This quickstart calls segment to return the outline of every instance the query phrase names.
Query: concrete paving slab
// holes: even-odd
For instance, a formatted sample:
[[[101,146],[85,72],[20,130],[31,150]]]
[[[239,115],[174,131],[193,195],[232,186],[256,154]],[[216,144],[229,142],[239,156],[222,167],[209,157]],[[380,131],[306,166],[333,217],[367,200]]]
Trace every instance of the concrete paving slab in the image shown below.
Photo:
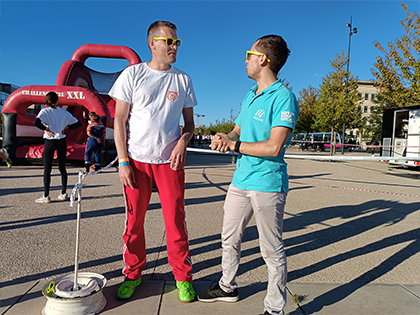
[[[37,315],[41,314],[42,309],[45,305],[47,300],[41,293],[43,285],[45,284],[45,281],[30,281],[26,283],[22,283],[5,287],[0,290],[2,302],[0,310],[2,313],[0,314],[15,315]]]
[[[145,281],[138,287],[136,289],[132,297],[128,300],[124,301],[120,300],[116,297],[116,293],[123,279],[116,280],[114,279],[109,281],[103,292],[107,300],[107,304],[101,314],[108,315],[116,314],[133,315],[137,314],[148,315],[152,315],[159,314],[160,301],[164,286],[164,281]]]
[[[199,301],[195,301],[191,303],[180,303],[178,296],[178,291],[174,282],[168,282],[166,284],[159,315],[178,315],[189,314],[212,315],[242,315],[247,314],[253,315],[262,314],[264,311],[263,301],[266,294],[266,283],[238,283],[239,287],[238,289],[240,298],[238,302],[232,303],[221,302],[209,303],[204,303]],[[193,283],[196,293],[199,294],[214,286],[216,282],[210,281],[199,281]],[[292,312],[295,314],[303,314],[297,305],[293,303],[288,294],[288,302],[285,310],[286,314]]]
[[[10,308],[22,298],[27,292],[31,291],[32,288],[37,285],[39,281],[30,281],[26,282],[8,286],[0,286],[0,314],[3,314],[6,310]]]
[[[363,284],[355,283],[339,284],[317,283],[289,283],[288,287],[293,294],[299,296],[301,300],[300,305],[305,314],[339,315],[356,314],[383,315],[393,315],[397,314],[412,315],[418,315],[420,310],[420,299],[399,285],[373,284]],[[296,314],[292,312],[290,315]]]
[[[420,298],[420,284],[416,285],[410,284],[404,284],[406,285],[401,285],[402,287],[406,289],[413,294],[419,298]]]

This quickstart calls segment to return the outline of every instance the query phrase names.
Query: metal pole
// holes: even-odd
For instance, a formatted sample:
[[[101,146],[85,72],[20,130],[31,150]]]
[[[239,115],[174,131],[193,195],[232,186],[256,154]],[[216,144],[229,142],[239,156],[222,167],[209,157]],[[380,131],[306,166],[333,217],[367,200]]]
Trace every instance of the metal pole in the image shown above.
[[[346,81],[345,100],[347,99],[348,90],[349,72],[350,53],[351,43],[351,39],[352,35],[357,33],[357,28],[352,26],[352,15],[350,18],[350,23],[346,25],[349,27],[349,40],[348,49],[347,62]],[[345,128],[345,124],[343,124],[343,131],[342,146],[341,151],[343,155],[344,153],[344,144]]]
[[[347,69],[347,73],[349,70],[350,53],[351,41],[351,37],[353,33],[351,32],[353,31],[352,28],[352,17],[350,17],[350,23],[346,25],[350,28],[349,35],[349,39],[348,52]]]
[[[77,218],[76,223],[77,221],[76,234],[76,240],[75,261],[74,282],[73,291],[79,290],[78,283],[78,264],[79,244],[80,225],[81,213],[81,191],[82,185],[83,171],[79,171],[79,180],[78,199],[77,214]]]

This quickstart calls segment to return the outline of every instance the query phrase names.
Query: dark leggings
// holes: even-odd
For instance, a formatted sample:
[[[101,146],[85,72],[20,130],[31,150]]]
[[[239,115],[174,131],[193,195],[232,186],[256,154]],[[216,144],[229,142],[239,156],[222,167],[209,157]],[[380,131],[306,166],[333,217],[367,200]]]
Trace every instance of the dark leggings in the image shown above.
[[[61,192],[62,194],[66,193],[67,187],[67,181],[68,175],[65,167],[66,159],[67,148],[66,144],[66,140],[67,139],[63,138],[58,140],[49,140],[45,139],[44,153],[43,157],[44,163],[44,195],[45,197],[49,196],[51,178],[51,174],[54,152],[57,151],[57,157],[59,170],[61,174],[62,191]]]

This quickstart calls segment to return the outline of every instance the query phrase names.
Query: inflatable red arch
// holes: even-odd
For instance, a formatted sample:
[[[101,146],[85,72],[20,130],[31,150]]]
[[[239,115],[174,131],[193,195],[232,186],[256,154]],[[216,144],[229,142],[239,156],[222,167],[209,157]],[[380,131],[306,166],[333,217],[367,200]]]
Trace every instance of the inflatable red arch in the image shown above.
[[[65,108],[82,123],[82,127],[67,132],[67,159],[84,161],[87,122],[84,118],[88,112],[94,111],[100,116],[100,120],[107,127],[107,138],[104,149],[105,159],[101,160],[107,162],[116,155],[115,148],[113,144],[113,122],[115,110],[115,101],[108,96],[107,92],[122,70],[116,73],[101,73],[88,68],[84,63],[90,57],[125,59],[129,62],[129,66],[140,63],[142,59],[131,49],[124,46],[89,44],[81,46],[77,49],[70,60],[64,62],[59,72],[55,85],[34,85],[22,87],[11,94],[5,103],[2,111],[3,117],[3,140],[2,145],[14,162],[25,159],[41,159],[43,151],[42,131],[32,125],[36,115],[27,113],[27,108],[33,104],[44,104],[46,92],[55,91],[59,97],[59,106]]]

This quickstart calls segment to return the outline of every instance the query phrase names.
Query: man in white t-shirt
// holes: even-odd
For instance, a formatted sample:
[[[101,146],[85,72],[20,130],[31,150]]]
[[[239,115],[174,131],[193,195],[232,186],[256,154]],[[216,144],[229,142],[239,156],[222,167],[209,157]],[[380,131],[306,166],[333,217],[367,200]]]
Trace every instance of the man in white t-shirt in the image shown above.
[[[171,65],[176,62],[176,57],[181,40],[177,39],[176,25],[165,21],[157,21],[150,25],[147,39],[152,55],[152,61],[131,66],[123,71],[108,94],[116,100],[116,108],[114,124],[114,136],[119,159],[119,175],[123,186],[127,217],[123,239],[125,244],[124,253],[125,266],[123,270],[126,278],[116,293],[120,299],[129,299],[133,294],[135,289],[141,282],[141,274],[146,262],[146,251],[144,229],[144,219],[152,191],[152,186],[156,185],[160,197],[166,230],[168,261],[172,268],[179,292],[179,297],[182,302],[192,302],[196,295],[191,284],[192,278],[191,271],[192,267],[185,221],[184,203],[185,179],[184,169],[187,144],[194,133],[193,108],[197,103],[190,76]],[[178,125],[182,114],[184,122],[183,134]]]

